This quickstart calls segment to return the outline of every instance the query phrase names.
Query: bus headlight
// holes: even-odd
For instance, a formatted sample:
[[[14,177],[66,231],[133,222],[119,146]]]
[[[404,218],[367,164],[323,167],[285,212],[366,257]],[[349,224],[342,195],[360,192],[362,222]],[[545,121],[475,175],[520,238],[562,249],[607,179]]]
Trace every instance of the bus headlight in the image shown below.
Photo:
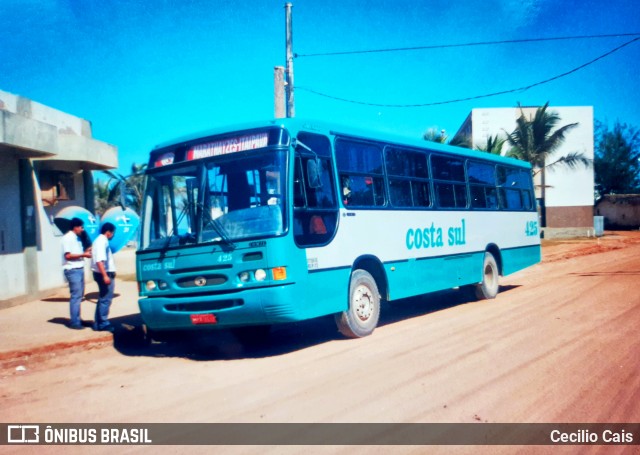
[[[259,269],[255,271],[254,276],[257,282],[258,281],[264,281],[266,278],[267,274],[265,270],[263,269]]]
[[[147,291],[153,291],[157,286],[155,282],[156,281],[150,280],[146,282],[145,287]]]
[[[250,279],[250,273],[246,271],[242,272],[238,275],[240,281],[245,283],[249,281]]]
[[[158,283],[158,287],[160,290],[164,290],[168,288],[168,283],[164,281],[159,281]]]

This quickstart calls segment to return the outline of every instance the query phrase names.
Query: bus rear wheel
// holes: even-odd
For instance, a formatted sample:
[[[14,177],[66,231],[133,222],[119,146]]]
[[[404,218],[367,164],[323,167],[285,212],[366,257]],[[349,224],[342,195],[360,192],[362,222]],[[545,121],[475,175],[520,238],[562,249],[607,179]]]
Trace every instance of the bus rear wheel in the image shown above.
[[[490,252],[485,252],[483,261],[482,276],[482,281],[475,286],[475,295],[480,300],[491,299],[495,298],[499,290],[499,270],[494,256]]]
[[[377,285],[373,277],[365,270],[357,269],[352,273],[349,288],[349,306],[347,310],[335,315],[336,324],[340,332],[345,336],[351,338],[358,338],[370,335],[378,324],[380,313],[380,296]]]

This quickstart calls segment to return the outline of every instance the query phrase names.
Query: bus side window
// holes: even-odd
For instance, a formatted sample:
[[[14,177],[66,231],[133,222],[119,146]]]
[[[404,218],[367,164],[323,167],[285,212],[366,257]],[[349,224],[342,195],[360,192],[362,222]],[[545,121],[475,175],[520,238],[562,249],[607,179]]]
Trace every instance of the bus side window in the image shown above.
[[[346,205],[361,206],[359,207],[372,206],[384,206],[384,183],[382,178],[372,176],[350,175],[341,174],[341,182],[348,182],[348,186],[343,186],[343,201]],[[347,193],[345,196],[345,188]]]
[[[388,177],[389,191],[389,199],[392,206],[400,208],[411,207],[429,207],[431,203],[430,199],[428,165],[427,162],[427,154],[410,150],[393,147],[386,147],[384,151],[385,164]]]
[[[325,244],[333,237],[337,225],[338,205],[331,158],[331,145],[327,137],[313,133],[299,133],[298,140],[305,146],[299,145],[296,149],[294,164],[294,207],[293,228],[295,243],[300,246],[317,246]],[[309,175],[310,171],[314,175]]]
[[[533,202],[531,183],[531,177],[527,171],[504,166],[497,166],[497,177],[499,201],[500,208],[504,210],[513,210],[517,211],[524,210],[533,210]]]
[[[306,205],[305,200],[304,185],[302,172],[301,167],[302,166],[300,157],[296,155],[294,166],[294,199],[293,203],[294,207],[303,207]]]
[[[466,182],[464,166],[464,160],[456,157],[448,157],[435,154],[431,156],[431,166],[434,182],[434,187],[437,204],[441,208],[466,208],[467,204],[467,197]]]
[[[339,138],[335,142],[336,152],[336,158],[342,191],[341,197],[344,205],[351,207],[380,207],[386,204],[386,197],[383,170],[382,148],[380,144]]]
[[[342,195],[343,203],[345,206],[349,204],[352,196],[351,183],[351,179],[347,176],[341,176],[342,190]]]
[[[309,231],[311,234],[322,235],[327,234],[327,229],[322,217],[318,215],[314,215],[310,217]]]

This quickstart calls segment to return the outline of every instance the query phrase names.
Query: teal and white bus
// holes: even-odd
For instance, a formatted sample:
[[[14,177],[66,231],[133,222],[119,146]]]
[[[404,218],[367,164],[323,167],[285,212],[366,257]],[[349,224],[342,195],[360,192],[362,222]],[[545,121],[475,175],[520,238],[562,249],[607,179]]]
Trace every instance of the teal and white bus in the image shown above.
[[[272,325],[333,314],[340,332],[349,338],[370,335],[378,323],[382,300],[391,301],[451,288],[467,287],[481,299],[493,299],[499,291],[498,279],[540,261],[540,240],[530,164],[521,161],[455,147],[296,119],[283,119],[194,135],[156,147],[150,154],[137,263],[141,315],[149,333],[160,335],[165,331],[231,328],[260,331]]]

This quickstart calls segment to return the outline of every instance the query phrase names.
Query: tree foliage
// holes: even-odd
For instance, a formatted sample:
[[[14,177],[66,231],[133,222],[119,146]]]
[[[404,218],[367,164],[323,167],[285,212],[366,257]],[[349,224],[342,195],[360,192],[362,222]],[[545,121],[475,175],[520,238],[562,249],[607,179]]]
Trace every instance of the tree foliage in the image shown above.
[[[550,163],[548,162],[553,153],[557,151],[564,141],[567,133],[579,124],[575,123],[557,127],[560,120],[559,115],[553,111],[548,111],[548,102],[543,106],[538,108],[533,117],[527,117],[519,104],[521,114],[516,121],[516,127],[512,133],[508,134],[507,141],[511,147],[507,154],[530,163],[538,173],[541,169],[550,168],[559,165],[564,165],[571,168],[582,166],[588,167],[592,164],[590,159],[586,158],[582,153],[573,152],[561,157]]]
[[[427,141],[443,144],[447,142],[448,137],[444,129],[438,131],[437,128],[429,128],[423,135],[423,139]]]
[[[640,130],[628,125],[617,122],[610,131],[605,123],[596,122],[594,170],[595,174],[596,188],[599,194],[617,194],[636,193],[640,192]]]
[[[423,135],[423,139],[430,142],[433,142],[466,148],[472,148],[468,140],[460,136],[455,136],[450,140],[444,129],[439,130],[435,127],[427,129]]]
[[[477,147],[477,150],[497,155],[501,155],[502,150],[503,146],[506,142],[506,139],[504,137],[500,137],[500,135],[493,136],[487,136],[486,144]]]
[[[111,207],[117,204],[109,200],[109,183],[106,181],[96,180],[94,183],[94,198],[95,210],[96,214],[102,216],[103,213]]]
[[[123,201],[125,206],[140,214],[145,182],[145,177],[144,172],[148,164],[137,164],[133,163],[131,167],[131,173],[127,176],[111,171],[103,171],[109,178],[106,182],[96,181],[94,185],[95,202],[96,212],[101,215],[108,208],[119,205]]]

